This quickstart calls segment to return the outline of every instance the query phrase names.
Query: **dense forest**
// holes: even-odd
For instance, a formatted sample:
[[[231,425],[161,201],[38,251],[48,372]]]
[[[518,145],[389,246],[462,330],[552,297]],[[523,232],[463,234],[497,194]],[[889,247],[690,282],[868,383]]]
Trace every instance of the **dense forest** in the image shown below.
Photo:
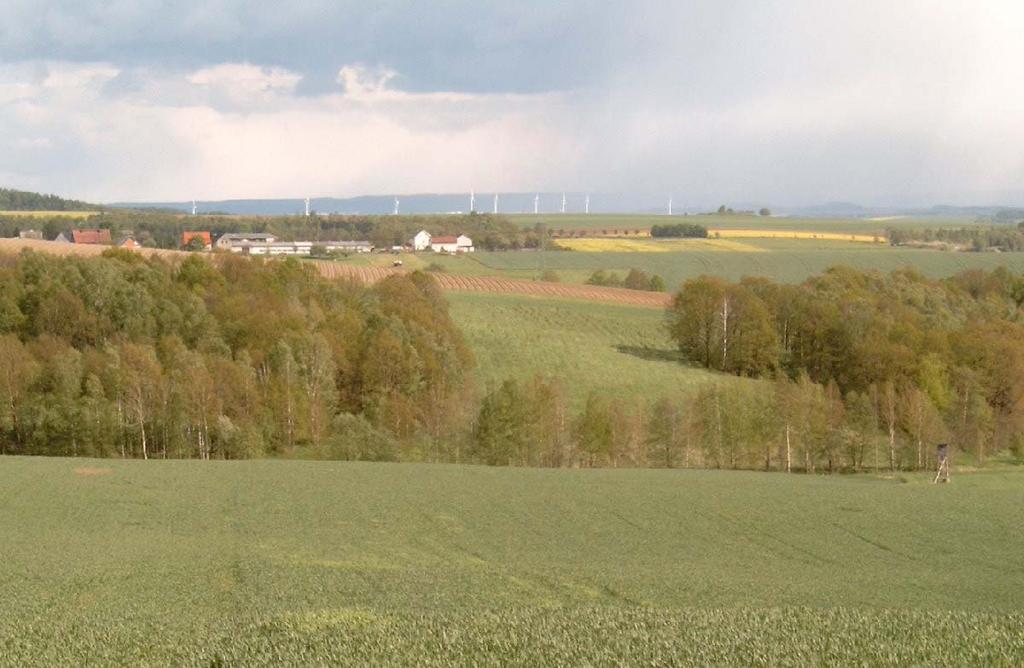
[[[938,246],[953,250],[973,251],[978,252],[995,250],[1007,252],[1017,252],[1024,251],[1024,221],[1015,225],[1003,225],[983,227],[903,229],[893,228],[888,230],[887,234],[890,244],[900,246]]]
[[[31,192],[0,188],[0,211],[82,211],[99,210],[98,206],[75,200],[68,200],[56,196]]]
[[[0,453],[106,456],[228,458],[293,454],[301,446],[310,456],[397,459],[399,439],[415,448],[449,441],[467,419],[463,412],[472,402],[472,357],[447,313],[447,305],[428,276],[392,277],[371,288],[345,282],[328,282],[295,260],[266,263],[231,257],[214,264],[197,256],[175,265],[112,249],[100,258],[58,258],[27,252],[16,258],[5,257],[0,272]]]
[[[295,259],[268,261],[226,257],[215,263],[199,255],[175,263],[110,249],[102,258],[60,258],[34,253],[0,257],[0,453],[133,457],[237,458],[271,456],[346,459],[473,462],[498,465],[711,467],[798,471],[910,470],[932,466],[935,443],[946,440],[981,463],[995,451],[1023,452],[1024,400],[1024,278],[1001,269],[990,273],[975,271],[937,282],[907,269],[887,275],[837,268],[795,286],[748,278],[734,284],[706,276],[686,282],[667,313],[667,329],[679,348],[679,362],[718,371],[718,380],[676,396],[635,398],[592,393],[577,408],[558,378],[510,379],[491,388],[475,387],[473,359],[429,274],[389,278],[373,287],[324,279]]]
[[[370,240],[378,249],[407,244],[418,231],[425,229],[433,235],[465,234],[471,237],[476,248],[484,250],[501,250],[539,247],[541,240],[548,236],[539,228],[524,228],[499,215],[482,214],[422,216],[377,216],[323,215],[266,217],[220,216],[194,216],[146,211],[107,210],[90,218],[87,222],[59,216],[26,218],[18,216],[0,216],[0,237],[16,237],[19,231],[30,228],[41,230],[45,239],[52,239],[75,228],[89,226],[111,229],[113,238],[130,232],[142,246],[175,249],[181,246],[182,232],[192,230],[212,231],[214,238],[229,232],[270,232],[284,240]]]
[[[990,451],[1008,449],[1020,453],[1024,447],[1024,311],[1024,278],[1001,268],[992,272],[970,271],[942,281],[930,280],[908,268],[886,275],[837,267],[800,285],[776,284],[763,279],[746,279],[734,284],[705,276],[687,281],[676,296],[668,318],[670,332],[685,359],[695,364],[734,375],[765,379],[775,385],[775,405],[756,392],[726,411],[731,415],[750,413],[748,442],[780,442],[780,433],[791,450],[794,434],[812,441],[818,462],[810,452],[805,466],[860,467],[862,449],[879,432],[885,438],[885,464],[891,468],[926,465],[926,453],[938,441],[947,439],[982,462]]]

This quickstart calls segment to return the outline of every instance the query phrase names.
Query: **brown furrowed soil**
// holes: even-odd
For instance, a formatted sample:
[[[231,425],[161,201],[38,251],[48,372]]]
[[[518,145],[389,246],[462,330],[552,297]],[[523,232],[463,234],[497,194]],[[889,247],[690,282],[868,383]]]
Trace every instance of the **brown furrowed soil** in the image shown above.
[[[442,289],[451,291],[516,294],[569,299],[658,308],[663,308],[671,302],[671,294],[652,292],[597,286],[565,284],[493,277],[468,276],[438,273],[432,275]],[[0,242],[0,253],[17,253],[25,249],[61,255],[98,256],[111,247],[99,245],[80,245],[37,240],[2,238]],[[322,275],[331,279],[347,279],[372,284],[391,275],[406,273],[405,269],[386,267],[357,267],[329,261],[310,261]],[[167,258],[184,258],[189,254],[182,251],[159,249],[137,249],[139,253],[148,256],[156,255]]]

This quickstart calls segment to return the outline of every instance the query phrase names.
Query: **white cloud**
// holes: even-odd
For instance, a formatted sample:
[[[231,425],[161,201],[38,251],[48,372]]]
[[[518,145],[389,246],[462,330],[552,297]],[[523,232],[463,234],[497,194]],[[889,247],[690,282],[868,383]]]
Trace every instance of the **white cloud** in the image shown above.
[[[201,69],[188,75],[186,81],[207,91],[226,96],[236,103],[246,103],[271,100],[279,96],[292,94],[302,76],[278,67],[261,67],[247,63],[226,63]]]
[[[104,64],[50,63],[43,83],[28,82],[30,67],[0,69],[0,90],[19,97],[19,104],[0,108],[0,145],[10,149],[0,155],[0,169],[17,176],[14,185],[32,186],[96,200],[292,196],[298,193],[343,195],[370,192],[442,191],[454,188],[511,189],[558,178],[556,170],[565,166],[563,160],[539,159],[559,144],[543,115],[550,108],[551,96],[526,96],[411,93],[386,88],[394,74],[383,70],[371,76],[357,65],[341,69],[346,90],[312,97],[295,94],[299,76],[282,68],[263,68],[244,63],[225,63],[186,73],[146,71],[134,73],[144,84],[123,94],[107,95],[103,88],[121,72]],[[57,137],[45,145],[24,138]]]
[[[993,201],[1024,204],[1024,89],[1019,86],[1019,63],[1024,62],[1024,4],[998,0],[821,1],[686,3],[652,0],[582,12],[580,3],[508,4],[454,3],[469,21],[398,1],[378,6],[303,0],[285,15],[271,5],[250,7],[240,0],[196,0],[178,12],[163,0],[93,4],[62,0],[13,0],[0,14],[0,97],[0,172],[8,183],[102,200],[286,196],[499,189],[673,192],[686,201],[707,204],[751,200],[779,204],[841,199],[898,203]],[[26,56],[38,42],[45,52],[77,54],[56,62]],[[198,36],[209,36],[214,47],[204,52]]]

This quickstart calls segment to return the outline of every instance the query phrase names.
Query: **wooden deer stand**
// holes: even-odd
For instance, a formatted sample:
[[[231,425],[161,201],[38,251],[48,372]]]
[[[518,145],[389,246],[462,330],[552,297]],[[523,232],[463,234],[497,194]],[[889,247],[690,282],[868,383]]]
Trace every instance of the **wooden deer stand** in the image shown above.
[[[950,482],[949,455],[948,444],[939,444],[937,452],[938,458],[938,466],[936,475],[933,481],[933,485],[940,482],[946,483]]]

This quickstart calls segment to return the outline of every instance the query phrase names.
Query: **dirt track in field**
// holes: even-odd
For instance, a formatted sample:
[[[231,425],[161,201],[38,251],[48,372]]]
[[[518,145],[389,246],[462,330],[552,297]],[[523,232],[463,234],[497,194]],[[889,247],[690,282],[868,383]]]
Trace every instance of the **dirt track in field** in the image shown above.
[[[527,295],[588,301],[655,308],[664,308],[671,302],[670,294],[596,286],[540,282],[511,278],[467,276],[437,273],[432,275],[443,290],[452,291]],[[48,241],[17,239],[0,239],[0,252],[15,253],[28,249],[60,255],[98,256],[109,247],[96,245],[80,245]],[[348,279],[371,284],[392,275],[406,273],[404,269],[385,267],[356,267],[328,261],[310,261],[324,277],[335,279]],[[184,258],[189,254],[181,251],[158,249],[140,249],[136,251],[148,256],[156,255],[168,258]]]

